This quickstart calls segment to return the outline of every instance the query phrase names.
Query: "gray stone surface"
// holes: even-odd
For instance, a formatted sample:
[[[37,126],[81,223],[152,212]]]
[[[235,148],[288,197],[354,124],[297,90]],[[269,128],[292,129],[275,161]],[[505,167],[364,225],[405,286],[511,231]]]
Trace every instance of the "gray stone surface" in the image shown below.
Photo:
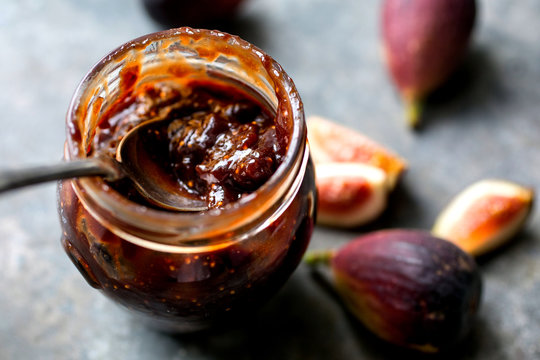
[[[499,0],[480,1],[480,14],[470,53],[452,83],[429,100],[425,125],[418,133],[409,132],[402,123],[402,106],[386,74],[381,58],[378,26],[380,1],[330,0],[248,0],[233,30],[273,55],[294,79],[305,102],[306,113],[326,116],[361,131],[397,151],[409,160],[410,168],[390,202],[389,209],[377,223],[366,229],[339,231],[317,226],[311,248],[335,247],[372,228],[389,227],[429,228],[440,210],[451,197],[473,181],[488,177],[502,177],[540,189],[540,1],[536,0],[507,1]],[[302,265],[285,287],[247,327],[220,334],[182,337],[166,335],[144,328],[86,284],[64,254],[59,242],[60,231],[55,204],[55,185],[49,184],[4,195],[0,199],[0,359],[361,359],[385,359],[405,356],[374,339],[355,323]],[[0,168],[56,162],[61,156],[64,137],[64,118],[71,96],[81,78],[100,57],[127,40],[158,29],[135,0],[1,0],[0,5],[0,125]],[[447,357],[451,359],[540,359],[540,213],[535,211],[523,232],[508,247],[480,261],[485,283],[484,299],[476,327],[466,342]]]

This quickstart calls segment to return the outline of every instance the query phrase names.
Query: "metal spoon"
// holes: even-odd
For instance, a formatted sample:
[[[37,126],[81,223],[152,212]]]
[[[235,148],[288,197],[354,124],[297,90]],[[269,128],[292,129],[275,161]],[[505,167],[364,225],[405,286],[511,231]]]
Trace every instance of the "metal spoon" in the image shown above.
[[[152,204],[174,211],[185,212],[202,211],[208,209],[207,205],[204,201],[189,194],[181,192],[179,188],[158,164],[153,161],[147,151],[143,149],[141,138],[143,133],[148,131],[157,123],[164,120],[159,119],[140,124],[127,133],[118,146],[115,159],[98,157],[66,162],[53,165],[36,167],[19,170],[7,171],[0,173],[0,193],[14,189],[43,182],[76,177],[103,176],[110,181],[117,181],[127,176],[133,183],[140,194]]]

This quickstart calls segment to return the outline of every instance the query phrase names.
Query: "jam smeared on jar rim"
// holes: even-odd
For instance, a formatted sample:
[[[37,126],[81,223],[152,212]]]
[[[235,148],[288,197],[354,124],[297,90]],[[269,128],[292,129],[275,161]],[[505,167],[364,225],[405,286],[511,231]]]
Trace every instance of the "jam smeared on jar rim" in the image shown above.
[[[244,195],[257,190],[276,170],[285,155],[285,144],[279,140],[273,113],[253,96],[236,86],[208,80],[197,80],[182,84],[171,81],[148,84],[116,106],[113,111],[100,120],[89,155],[107,155],[114,158],[118,144],[124,135],[137,125],[146,121],[160,119],[146,132],[142,146],[149,159],[163,170],[163,180],[174,184],[180,194],[205,200],[210,208],[217,208],[240,199]],[[128,179],[109,184],[117,191],[132,200],[150,206],[137,192]]]

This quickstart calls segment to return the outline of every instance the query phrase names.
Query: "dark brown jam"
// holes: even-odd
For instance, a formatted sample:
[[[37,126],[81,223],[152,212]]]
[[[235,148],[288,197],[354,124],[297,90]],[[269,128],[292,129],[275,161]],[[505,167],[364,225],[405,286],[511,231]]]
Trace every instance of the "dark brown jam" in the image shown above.
[[[148,86],[141,92],[126,99],[114,113],[103,118],[96,131],[93,153],[100,154],[106,153],[115,158],[116,149],[122,137],[138,123],[160,119],[144,133],[144,150],[152,161],[160,166],[168,181],[176,185],[179,192],[205,200],[210,207],[219,207],[238,200],[245,194],[255,191],[273,174],[282,160],[285,150],[278,140],[273,114],[252,96],[236,87],[213,82],[196,81],[183,86],[173,83],[158,83]],[[119,192],[135,201],[144,202],[128,180],[110,184]]]
[[[62,244],[68,255],[91,286],[159,328],[185,332],[211,328],[218,325],[228,327],[243,319],[253,319],[253,312],[275,294],[299,264],[312,234],[315,218],[316,191],[313,166],[306,148],[302,103],[292,81],[270,57],[238,38],[214,31],[183,28],[155,34],[124,45],[105,59],[103,66],[97,66],[83,82],[68,115],[68,137],[66,145],[66,159],[83,159],[89,156],[109,156],[115,158],[119,144],[129,131],[140,124],[152,124],[140,136],[134,153],[143,155],[137,164],[152,176],[158,171],[165,188],[205,201],[211,209],[207,211],[176,213],[151,205],[143,198],[129,179],[106,183],[101,177],[60,181],[58,189],[58,203],[62,229]]]

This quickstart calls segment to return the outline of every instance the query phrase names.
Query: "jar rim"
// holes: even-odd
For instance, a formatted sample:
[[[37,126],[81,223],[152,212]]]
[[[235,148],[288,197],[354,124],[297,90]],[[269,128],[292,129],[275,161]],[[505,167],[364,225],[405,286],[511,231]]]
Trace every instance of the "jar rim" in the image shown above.
[[[111,221],[100,211],[95,211],[97,207],[114,216],[128,227],[134,226],[145,231],[145,240],[170,245],[199,245],[202,238],[207,239],[222,235],[244,226],[258,218],[278,201],[283,201],[283,196],[287,191],[287,184],[291,185],[301,170],[306,146],[306,129],[302,102],[293,81],[276,61],[259,48],[237,36],[215,30],[196,29],[184,27],[147,34],[127,42],[112,51],[93,66],[79,84],[72,98],[66,119],[67,127],[66,159],[84,156],[69,153],[74,147],[70,134],[70,127],[75,126],[81,98],[90,90],[91,81],[110,63],[125,56],[131,50],[149,46],[157,41],[184,37],[199,39],[205,37],[218,41],[226,42],[231,48],[238,47],[259,61],[271,80],[278,103],[275,118],[282,116],[292,119],[292,128],[285,156],[273,175],[257,190],[222,208],[197,213],[177,213],[148,207],[129,200],[108,186],[102,178],[96,177],[73,179],[71,183],[81,202],[92,215],[105,222]],[[123,235],[133,238],[134,234],[124,230]],[[156,236],[147,237],[150,233]]]

